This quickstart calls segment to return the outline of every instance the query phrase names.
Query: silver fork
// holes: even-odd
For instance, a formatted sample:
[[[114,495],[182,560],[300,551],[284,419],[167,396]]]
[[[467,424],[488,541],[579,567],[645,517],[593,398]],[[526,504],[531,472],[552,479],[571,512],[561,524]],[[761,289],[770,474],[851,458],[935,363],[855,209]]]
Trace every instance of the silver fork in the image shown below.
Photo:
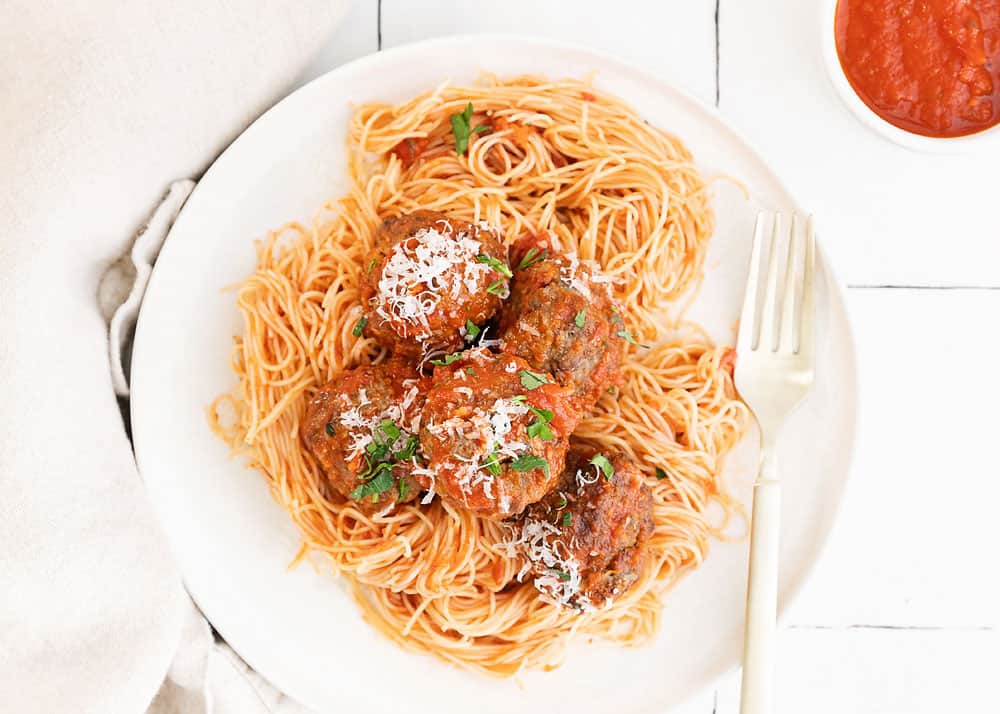
[[[803,229],[794,213],[789,220],[781,215],[762,212],[757,216],[749,272],[739,328],[735,384],[741,397],[755,415],[761,432],[761,458],[753,495],[740,714],[770,714],[772,707],[772,680],[775,654],[780,498],[776,444],[781,427],[812,386],[814,375],[814,290],[815,250],[812,217],[808,218]],[[761,287],[761,260],[767,254],[766,276]]]

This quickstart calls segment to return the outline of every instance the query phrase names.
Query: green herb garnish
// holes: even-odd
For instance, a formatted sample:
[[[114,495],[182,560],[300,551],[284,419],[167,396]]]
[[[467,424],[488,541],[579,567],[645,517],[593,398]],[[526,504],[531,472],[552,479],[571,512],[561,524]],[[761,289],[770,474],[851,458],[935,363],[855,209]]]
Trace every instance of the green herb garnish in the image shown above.
[[[571,580],[571,575],[561,570],[552,568],[548,571],[559,577],[560,580],[565,582]]]
[[[528,370],[520,370],[519,373],[522,386],[526,389],[533,390],[549,382],[548,377],[544,374],[539,373]]]
[[[568,501],[563,493],[560,493],[560,499],[557,504],[557,508],[560,509],[567,507]]]
[[[532,438],[539,438],[545,441],[553,440],[554,436],[548,424],[553,419],[554,415],[550,410],[540,409],[533,407],[528,408],[539,418],[535,421],[527,426],[527,435]]]
[[[533,247],[526,252],[516,269],[519,270],[523,270],[529,267],[535,263],[545,259],[548,255],[548,251],[539,251],[537,248]]]
[[[375,477],[365,483],[361,484],[352,491],[349,495],[350,499],[359,500],[369,496],[376,497],[382,493],[391,489],[394,485],[394,481],[391,472],[391,467],[388,463],[384,465],[389,468],[380,471]]]
[[[655,476],[659,481],[668,477],[667,472],[663,468],[657,467],[655,470]]]
[[[583,328],[585,324],[586,310],[588,309],[585,307],[575,314],[574,323],[579,328]]]
[[[379,441],[373,441],[365,446],[365,450],[370,458],[376,461],[380,461],[386,458],[389,454],[389,444]]]
[[[544,458],[530,454],[525,454],[514,459],[511,463],[511,467],[516,471],[523,472],[541,468],[547,476],[549,474],[549,464]]]
[[[401,433],[399,428],[392,419],[382,419],[379,426],[380,430],[384,433],[391,443],[396,441],[400,437]]]
[[[362,315],[358,320],[354,326],[352,330],[353,336],[357,337],[361,337],[364,329],[368,321],[366,316]]]
[[[497,280],[491,284],[487,287],[486,292],[495,295],[501,295],[505,290],[505,285],[503,280]]]
[[[570,526],[572,522],[572,516],[570,512],[566,512],[563,516],[561,522],[562,526],[565,527]]]
[[[377,262],[377,258],[372,258],[369,262],[367,268],[367,273],[369,273],[369,275]]]
[[[470,138],[473,133],[480,133],[489,131],[491,129],[486,125],[480,125],[474,128],[470,128],[470,124],[474,107],[470,101],[463,112],[458,114],[453,114],[449,117],[455,142],[456,153],[460,155],[465,153],[468,148]]]
[[[458,352],[446,355],[445,355],[443,359],[436,359],[430,360],[430,364],[438,366],[448,366],[462,358],[462,352]]]
[[[618,336],[624,339],[628,342],[635,345],[645,348],[649,348],[651,345],[639,343],[631,333],[626,330],[619,330],[617,333]]]
[[[517,404],[525,404],[528,398],[524,395],[516,395],[509,400]]]
[[[466,336],[470,339],[475,339],[481,332],[481,328],[474,323],[470,320],[467,320],[465,324]]]
[[[485,254],[479,254],[476,259],[479,263],[487,264],[495,270],[505,276],[509,278],[513,277],[513,274],[508,265],[501,260]]]
[[[554,437],[550,427],[546,423],[537,421],[527,426],[527,435],[531,438],[539,438],[544,441],[551,441]]]
[[[325,426],[325,431],[329,437],[335,437],[335,430],[332,422],[327,422]]]
[[[597,454],[590,459],[589,463],[599,468],[607,481],[610,481],[615,472],[614,468],[606,456],[602,454]]]
[[[495,448],[488,454],[488,460],[481,466],[484,468],[495,477],[499,477],[501,475],[502,471]]]
[[[465,371],[467,375],[468,375],[472,376],[476,374],[475,370],[471,367],[467,367]]]
[[[409,492],[409,484],[404,478],[400,477],[397,481],[398,499],[401,501],[406,498],[406,497]]]
[[[397,460],[408,460],[413,458],[416,452],[419,442],[418,436],[410,435],[407,440],[403,448],[395,453],[394,456]]]

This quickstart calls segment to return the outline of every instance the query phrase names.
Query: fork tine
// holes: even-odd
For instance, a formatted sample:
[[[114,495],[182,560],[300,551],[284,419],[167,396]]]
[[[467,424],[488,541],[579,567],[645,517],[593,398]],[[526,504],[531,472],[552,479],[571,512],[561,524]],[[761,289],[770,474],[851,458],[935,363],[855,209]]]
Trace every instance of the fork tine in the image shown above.
[[[800,246],[797,215],[793,213],[791,217],[785,271],[783,285],[779,343],[778,347],[779,351],[789,353],[797,351],[799,327],[795,314],[796,306],[798,302],[799,284],[796,271],[796,261]]]
[[[743,304],[740,319],[737,343],[737,354],[747,353],[755,348],[757,331],[756,324],[756,307],[758,300],[758,287],[760,272],[761,248],[765,226],[765,220],[766,212],[762,211],[757,214],[754,230],[750,261]]]
[[[813,218],[811,214],[806,221],[805,248],[805,255],[802,286],[802,298],[799,316],[799,336],[798,353],[812,358],[814,350],[815,296],[815,238]]]
[[[756,346],[769,351],[775,351],[777,344],[777,316],[776,311],[777,299],[778,267],[778,242],[781,213],[775,213],[769,246],[768,265],[765,286],[765,295],[761,310],[760,333]]]

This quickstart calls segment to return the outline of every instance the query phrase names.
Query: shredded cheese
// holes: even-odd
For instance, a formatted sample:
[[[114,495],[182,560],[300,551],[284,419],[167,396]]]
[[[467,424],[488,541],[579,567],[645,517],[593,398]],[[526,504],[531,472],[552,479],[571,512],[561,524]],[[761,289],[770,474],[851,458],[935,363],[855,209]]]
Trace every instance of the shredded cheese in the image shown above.
[[[619,279],[602,273],[597,263],[593,261],[581,261],[575,252],[568,252],[564,256],[569,265],[560,265],[560,278],[564,285],[572,288],[589,299],[591,298],[590,284],[604,284],[610,298],[610,285],[619,281]],[[580,270],[581,266],[586,268],[585,272]]]
[[[456,481],[463,493],[470,494],[474,488],[481,487],[485,496],[491,500],[495,498],[493,490],[495,478],[484,465],[492,459],[513,459],[529,449],[528,443],[513,439],[514,422],[530,412],[529,407],[522,403],[501,398],[495,400],[488,410],[476,407],[469,416],[452,417],[440,423],[428,425],[427,429],[439,439],[460,439],[476,443],[475,455],[469,456],[453,456],[463,464],[456,470]],[[469,387],[458,387],[453,391],[470,397],[474,394]],[[501,494],[501,506],[504,498]]]
[[[494,273],[488,264],[477,262],[476,258],[482,251],[482,243],[476,239],[482,230],[493,231],[486,223],[476,227],[474,235],[464,231],[456,231],[448,221],[438,220],[432,228],[421,228],[408,239],[399,242],[392,249],[381,273],[375,298],[376,313],[385,320],[391,320],[401,326],[405,338],[413,327],[413,338],[422,341],[430,337],[428,317],[435,312],[443,296],[447,295],[453,300],[458,299],[462,292],[475,293],[485,289]]]
[[[580,594],[581,582],[580,563],[566,551],[565,545],[560,539],[561,529],[547,521],[526,517],[518,524],[505,526],[509,537],[500,544],[507,552],[508,557],[524,556],[525,562],[517,576],[519,581],[523,581],[528,572],[533,570],[535,574],[533,584],[545,601],[564,607],[572,607],[580,611],[591,611],[593,607],[588,597]]]

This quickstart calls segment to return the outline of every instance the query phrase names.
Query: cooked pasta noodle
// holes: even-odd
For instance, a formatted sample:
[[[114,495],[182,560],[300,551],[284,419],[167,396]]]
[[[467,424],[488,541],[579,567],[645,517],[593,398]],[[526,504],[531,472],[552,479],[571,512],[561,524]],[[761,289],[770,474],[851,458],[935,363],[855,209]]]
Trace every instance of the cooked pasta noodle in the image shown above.
[[[245,322],[231,359],[238,386],[208,408],[214,430],[268,480],[274,498],[286,508],[303,534],[303,553],[352,580],[362,609],[369,621],[404,647],[434,654],[463,667],[498,676],[557,664],[575,633],[629,645],[642,642],[656,632],[663,594],[684,573],[700,564],[718,527],[707,515],[713,501],[729,514],[736,507],[719,482],[722,460],[741,435],[748,414],[732,388],[732,350],[714,345],[678,313],[679,298],[697,286],[713,222],[707,187],[682,141],[647,124],[627,105],[581,81],[522,77],[504,80],[489,76],[476,86],[442,86],[400,104],[367,104],[356,109],[348,134],[350,193],[326,205],[311,225],[288,224],[257,244],[257,270],[238,287],[237,303]],[[437,210],[470,222],[485,221],[499,228],[508,245],[525,236],[545,236],[553,246],[596,261],[617,280],[614,290],[629,331],[652,348],[629,344],[623,367],[624,384],[617,394],[607,394],[574,431],[574,439],[626,453],[641,467],[653,492],[655,525],[648,566],[638,583],[608,607],[584,613],[542,601],[531,583],[516,580],[522,563],[502,546],[506,527],[440,502],[403,504],[387,514],[367,514],[327,486],[322,468],[302,442],[305,408],[318,387],[345,369],[386,356],[373,340],[356,337],[353,329],[361,313],[359,286],[375,230],[383,219],[420,208]],[[449,116],[474,106],[473,125],[486,124],[492,131],[471,136],[467,156],[456,153]]]

